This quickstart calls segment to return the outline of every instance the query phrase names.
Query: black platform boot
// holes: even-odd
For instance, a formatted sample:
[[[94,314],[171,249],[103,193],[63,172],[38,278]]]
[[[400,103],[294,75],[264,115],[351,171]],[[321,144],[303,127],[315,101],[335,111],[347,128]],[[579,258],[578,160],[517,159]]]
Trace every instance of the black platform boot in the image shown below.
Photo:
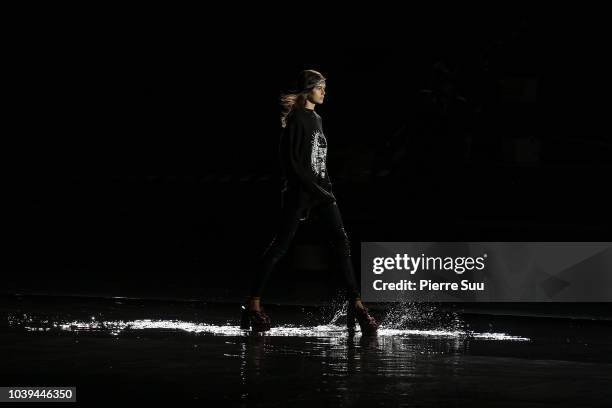
[[[261,307],[259,311],[253,310],[249,310],[247,305],[242,305],[241,317],[241,321],[240,328],[244,330],[252,329],[252,331],[258,332],[262,332],[270,330],[271,322],[269,317],[264,311]]]
[[[355,331],[355,320],[357,320],[359,324],[361,331],[362,335],[374,335],[377,333],[378,325],[375,319],[368,313],[367,308],[363,307],[363,309],[359,308],[356,308],[353,302],[349,302],[347,309],[347,327],[350,333]]]

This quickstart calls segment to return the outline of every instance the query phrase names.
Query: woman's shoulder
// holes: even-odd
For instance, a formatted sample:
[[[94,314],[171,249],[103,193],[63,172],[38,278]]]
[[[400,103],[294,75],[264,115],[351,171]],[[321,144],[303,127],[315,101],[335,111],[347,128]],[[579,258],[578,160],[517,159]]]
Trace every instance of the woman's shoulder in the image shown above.
[[[308,110],[303,108],[297,108],[290,113],[287,117],[287,121],[292,120],[298,121],[302,123],[312,123],[315,121],[321,121],[322,119],[320,115],[316,111],[312,110]]]
[[[305,115],[303,111],[299,109],[295,109],[287,115],[286,121],[287,125],[293,124],[291,125],[304,124],[307,120],[308,119]]]

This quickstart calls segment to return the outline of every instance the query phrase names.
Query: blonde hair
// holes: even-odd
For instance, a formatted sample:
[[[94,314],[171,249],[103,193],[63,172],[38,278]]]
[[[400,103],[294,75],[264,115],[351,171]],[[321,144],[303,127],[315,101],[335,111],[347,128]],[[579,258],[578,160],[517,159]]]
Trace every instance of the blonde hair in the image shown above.
[[[295,111],[296,107],[300,107],[305,105],[306,97],[313,87],[317,84],[326,79],[320,72],[313,70],[304,70],[298,75],[297,84],[298,90],[294,92],[291,92],[281,95],[280,99],[281,109],[281,126],[286,128],[287,121],[291,114]]]

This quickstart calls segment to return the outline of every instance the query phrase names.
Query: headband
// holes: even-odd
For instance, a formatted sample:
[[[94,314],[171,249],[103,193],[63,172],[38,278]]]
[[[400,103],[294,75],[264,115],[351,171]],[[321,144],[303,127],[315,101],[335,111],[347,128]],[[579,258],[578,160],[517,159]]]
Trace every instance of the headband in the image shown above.
[[[318,78],[316,77],[312,77],[303,83],[299,83],[299,92],[304,92],[318,86],[327,84],[325,79]]]

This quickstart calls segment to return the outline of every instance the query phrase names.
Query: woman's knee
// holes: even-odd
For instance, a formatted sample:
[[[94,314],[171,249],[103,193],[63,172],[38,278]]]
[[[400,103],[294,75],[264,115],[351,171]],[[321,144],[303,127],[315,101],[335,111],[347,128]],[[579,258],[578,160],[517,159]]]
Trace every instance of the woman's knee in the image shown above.
[[[343,228],[342,228],[341,232],[334,236],[330,239],[330,243],[333,249],[344,256],[351,256],[351,245],[348,236]]]
[[[287,253],[290,244],[289,240],[281,239],[277,235],[272,241],[262,255],[262,259],[271,259],[275,261],[283,257]]]

